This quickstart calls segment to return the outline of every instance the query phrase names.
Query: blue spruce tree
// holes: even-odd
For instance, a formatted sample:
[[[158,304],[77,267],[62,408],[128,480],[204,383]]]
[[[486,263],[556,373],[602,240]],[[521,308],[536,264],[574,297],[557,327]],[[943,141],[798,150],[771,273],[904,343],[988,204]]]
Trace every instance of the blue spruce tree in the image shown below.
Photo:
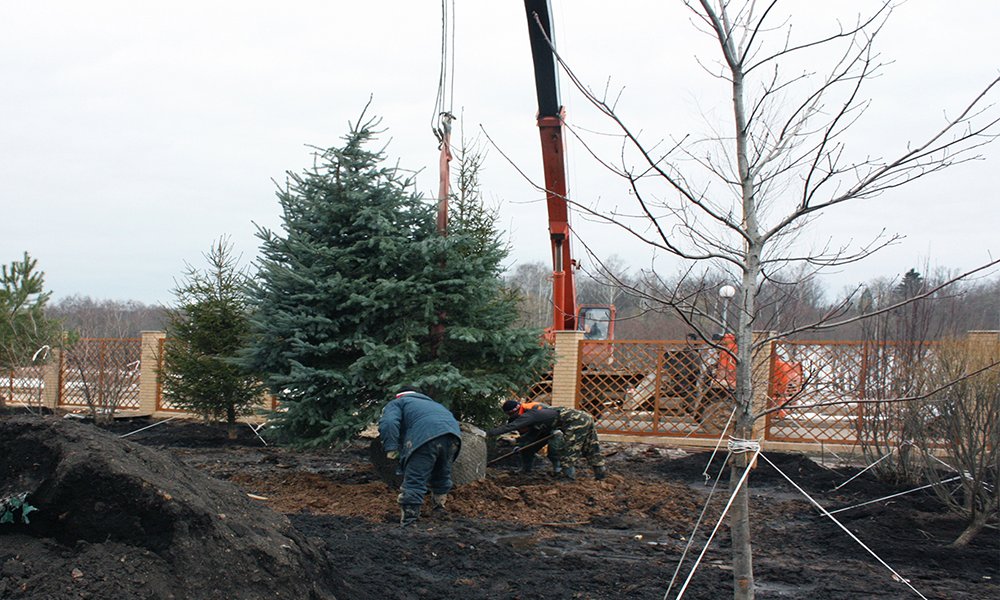
[[[260,228],[261,252],[259,272],[250,294],[256,307],[254,339],[244,355],[244,366],[261,376],[282,404],[275,425],[288,441],[316,446],[348,439],[374,420],[392,392],[404,385],[416,385],[453,410],[458,418],[483,423],[496,416],[499,399],[528,385],[548,365],[549,353],[539,342],[540,331],[516,328],[517,296],[504,288],[500,275],[506,251],[496,236],[482,236],[480,229],[460,226],[448,237],[436,233],[434,208],[413,191],[413,179],[384,164],[384,153],[368,149],[375,139],[377,120],[362,120],[344,137],[344,146],[316,152],[313,167],[300,174],[289,173],[286,186],[277,193],[284,214],[281,234]]]

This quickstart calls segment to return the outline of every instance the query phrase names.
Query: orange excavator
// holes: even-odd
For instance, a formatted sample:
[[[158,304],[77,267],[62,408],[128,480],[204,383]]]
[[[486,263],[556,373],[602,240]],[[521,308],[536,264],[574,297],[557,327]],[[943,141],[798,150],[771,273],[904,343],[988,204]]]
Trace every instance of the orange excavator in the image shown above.
[[[801,363],[787,361],[774,354],[771,359],[768,396],[772,407],[783,407],[775,413],[780,418],[785,417],[788,411],[784,407],[794,405],[794,398],[802,388],[803,382],[803,368]],[[734,334],[726,333],[718,342],[722,349],[716,368],[715,380],[730,390],[735,389],[736,381],[736,364],[735,355],[738,349]]]

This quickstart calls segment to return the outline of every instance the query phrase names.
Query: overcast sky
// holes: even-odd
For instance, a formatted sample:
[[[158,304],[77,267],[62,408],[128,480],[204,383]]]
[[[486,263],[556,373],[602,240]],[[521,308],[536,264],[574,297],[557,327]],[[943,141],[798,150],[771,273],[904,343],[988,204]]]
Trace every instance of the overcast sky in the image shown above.
[[[436,192],[437,145],[431,130],[441,57],[441,3],[423,0],[344,2],[287,0],[283,2],[184,0],[169,2],[36,0],[4,3],[0,11],[0,201],[3,206],[0,261],[6,265],[26,251],[36,258],[54,295],[171,303],[170,291],[188,263],[204,266],[202,255],[219,236],[229,235],[246,263],[258,254],[254,223],[273,229],[281,224],[273,181],[310,165],[310,146],[335,146],[372,96],[372,112],[383,117],[390,158],[418,173],[418,190],[432,197]],[[592,87],[622,90],[619,108],[627,122],[658,140],[705,133],[706,122],[728,123],[727,91],[698,66],[718,60],[711,40],[695,30],[680,0],[622,1],[553,0],[557,44],[567,60]],[[532,71],[523,3],[467,0],[455,7],[454,106],[468,138],[486,132],[499,148],[490,150],[481,183],[487,198],[498,206],[512,245],[511,263],[550,261],[542,196],[500,153],[501,149],[528,177],[539,178],[541,167]],[[859,129],[859,139],[886,154],[934,130],[998,73],[1000,2],[981,0],[910,0],[898,9],[879,45],[883,59],[894,61],[865,92],[874,101]],[[904,242],[863,263],[831,275],[830,286],[839,287],[877,275],[897,275],[923,263],[967,269],[998,253],[998,145],[982,150],[984,160],[960,166],[880,199],[876,206],[827,214],[807,234],[816,243],[865,238],[882,228],[907,236]],[[571,143],[569,150],[571,196],[595,207],[617,206],[628,191]],[[620,233],[576,218],[574,228],[599,257],[617,255],[635,269],[650,267],[653,253]],[[786,4],[805,27],[834,25],[837,16],[847,21],[879,2],[791,0]],[[599,132],[608,130],[563,79],[563,99],[570,124]],[[667,271],[677,267],[665,259],[653,264]]]

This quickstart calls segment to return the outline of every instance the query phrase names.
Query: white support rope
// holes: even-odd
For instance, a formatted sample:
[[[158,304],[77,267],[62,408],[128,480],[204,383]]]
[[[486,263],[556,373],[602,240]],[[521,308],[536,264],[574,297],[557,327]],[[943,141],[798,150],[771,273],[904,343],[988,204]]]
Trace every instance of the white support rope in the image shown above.
[[[811,431],[811,429],[800,423],[791,412],[795,407],[786,407],[785,411],[788,411],[786,418],[790,420],[800,429],[806,432],[807,435],[812,438],[813,441],[817,443],[822,447],[824,446],[823,442]],[[831,449],[829,452],[839,460],[842,462],[846,462],[841,456]]]
[[[31,363],[34,365],[41,354],[41,360],[45,360],[48,358],[51,347],[46,344],[36,350],[31,359]],[[32,415],[36,415],[30,403],[30,401],[26,403],[18,399],[13,399],[13,390],[11,390],[11,400],[22,406]],[[42,387],[39,387],[39,411],[38,415],[41,415],[44,411],[43,403],[41,399]]]
[[[726,437],[726,432],[728,431],[736,412],[737,406],[734,404],[733,408],[726,423],[721,432],[716,444],[702,473],[706,486],[710,478],[708,472],[723,441]],[[690,435],[684,437],[689,437]]]
[[[960,471],[957,468],[947,463],[939,458],[935,456],[929,451],[925,449],[925,454],[932,459],[937,462],[944,466],[950,471],[957,473]]]
[[[50,349],[50,345],[43,345],[35,352],[31,359],[32,363],[36,362],[40,354],[42,355],[42,360],[45,360],[48,356]]]
[[[836,491],[843,487],[863,474],[874,467],[882,461],[891,456],[895,451],[894,449],[888,453],[869,465],[867,467],[856,474],[839,485],[833,488],[833,491]]]
[[[732,437],[730,437],[728,443],[728,448],[731,454],[741,454],[750,452],[759,453],[761,449],[759,441],[753,440],[748,440]]]
[[[853,533],[836,519],[832,514],[823,507],[774,464],[769,460],[767,456],[761,453],[760,456],[790,483],[796,489],[801,493],[825,516],[829,518],[880,563],[894,575],[894,577],[903,583],[923,600],[927,600],[927,598],[911,585],[908,580],[903,577],[876,554]]]
[[[834,514],[867,505],[898,497],[942,484],[957,480],[963,477],[959,475],[936,483],[928,484],[923,486],[888,496],[872,500],[852,506],[841,508],[830,512],[830,514]]]
[[[695,524],[680,558],[663,598],[663,600],[667,599],[676,581],[688,553],[694,542],[695,537],[706,514],[725,468],[725,462],[720,469],[713,485],[706,499],[701,512]]]
[[[134,431],[124,434],[120,435],[121,438],[127,437],[139,432],[146,430],[161,424],[172,420],[181,417],[178,415],[167,418],[167,419],[160,421]]]
[[[268,444],[264,438],[257,432],[261,429],[266,425],[266,421],[255,427],[252,423],[248,422],[246,423],[262,443],[266,446],[268,446]]]
[[[719,519],[701,552],[691,569],[675,600],[681,600],[696,570],[712,542],[715,536],[722,524],[737,495],[745,483],[751,468],[760,452],[759,444],[752,457],[748,460],[747,465],[740,479],[728,501]]]
[[[29,402],[28,404],[18,399],[11,399],[15,402],[23,407],[31,414],[37,416]]]
[[[974,479],[972,475],[969,471],[961,471],[957,468],[947,463],[934,455],[929,450],[925,450],[925,454],[932,459],[944,466],[950,471],[954,473],[960,473],[963,478],[970,481]],[[981,482],[981,485],[988,491],[992,493],[993,486],[986,482]],[[955,491],[951,493],[954,495]],[[956,490],[960,488],[956,488]]]

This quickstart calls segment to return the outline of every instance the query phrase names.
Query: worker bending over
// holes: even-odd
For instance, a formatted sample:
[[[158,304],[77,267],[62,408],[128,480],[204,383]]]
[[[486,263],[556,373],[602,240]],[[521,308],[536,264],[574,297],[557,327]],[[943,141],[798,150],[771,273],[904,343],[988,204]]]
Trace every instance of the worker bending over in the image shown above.
[[[522,473],[530,473],[533,468],[536,454],[548,445],[547,455],[553,467],[553,474],[561,474],[561,464],[557,448],[550,443],[553,438],[553,426],[557,419],[558,414],[549,405],[537,402],[521,402],[511,399],[503,402],[502,409],[508,417],[508,423],[513,424],[514,428],[497,434],[501,435],[515,429],[518,433],[515,451],[519,456]],[[487,432],[489,436],[493,432]]]
[[[551,407],[542,403],[522,402],[512,399],[504,402],[502,408],[508,417],[508,423],[488,431],[487,436],[495,436],[514,431],[521,433],[516,444],[523,454],[521,468],[529,472],[535,454],[542,445],[541,441],[548,436],[549,457],[553,464],[553,473],[575,480],[575,465],[584,459],[593,469],[595,479],[601,480],[606,477],[606,470],[593,419],[587,412],[563,407]]]
[[[404,474],[398,501],[401,507],[401,526],[410,525],[418,519],[428,486],[432,494],[432,506],[435,511],[443,510],[449,492],[453,486],[451,477],[452,465],[458,454],[461,442],[461,433],[458,422],[447,408],[411,387],[405,387],[384,407],[379,423],[379,430],[383,448],[389,460],[399,459]]]

